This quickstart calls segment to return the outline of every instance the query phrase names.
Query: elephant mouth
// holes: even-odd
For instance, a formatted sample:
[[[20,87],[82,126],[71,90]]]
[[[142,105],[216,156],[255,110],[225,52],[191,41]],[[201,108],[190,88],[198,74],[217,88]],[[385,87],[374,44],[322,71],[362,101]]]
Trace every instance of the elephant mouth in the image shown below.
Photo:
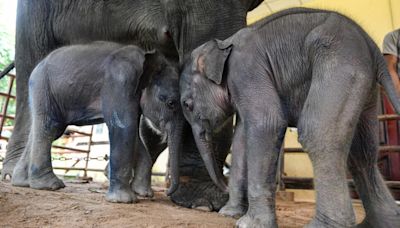
[[[166,122],[162,119],[160,119],[159,122],[159,130],[164,134],[166,134]]]
[[[155,123],[150,119],[146,117],[144,117],[144,119],[149,127],[158,135],[168,136],[167,135],[166,122],[162,119],[161,119],[156,123]]]

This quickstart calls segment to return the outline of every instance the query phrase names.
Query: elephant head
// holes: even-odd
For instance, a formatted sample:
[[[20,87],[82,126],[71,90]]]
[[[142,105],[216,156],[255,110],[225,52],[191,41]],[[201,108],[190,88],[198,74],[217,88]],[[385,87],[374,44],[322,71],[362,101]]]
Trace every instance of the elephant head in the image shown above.
[[[181,103],[183,111],[185,117],[191,125],[196,143],[210,176],[217,186],[219,186],[222,190],[226,190],[226,185],[223,180],[224,179],[221,173],[217,171],[217,164],[212,145],[213,141],[212,136],[218,132],[230,118],[234,113],[227,88],[227,81],[223,80],[224,72],[224,67],[229,57],[232,46],[216,39],[206,43],[193,51],[190,59],[185,65],[180,80]]]
[[[140,103],[143,115],[150,121],[156,131],[162,131],[163,135],[167,135],[167,142],[169,150],[169,162],[171,173],[171,186],[167,193],[169,195],[173,193],[178,187],[179,183],[179,159],[182,148],[182,133],[185,122],[179,102],[179,78],[178,69],[157,51],[146,54],[144,65],[144,75],[146,75],[146,80],[141,80],[142,93]]]

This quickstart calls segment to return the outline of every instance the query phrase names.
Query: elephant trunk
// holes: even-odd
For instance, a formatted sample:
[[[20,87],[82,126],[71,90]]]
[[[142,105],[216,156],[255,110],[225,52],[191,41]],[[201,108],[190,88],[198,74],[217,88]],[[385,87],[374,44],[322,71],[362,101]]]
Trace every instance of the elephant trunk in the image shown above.
[[[192,130],[193,130],[194,137],[201,156],[203,160],[211,178],[218,188],[219,187],[222,191],[227,192],[227,186],[225,182],[225,179],[222,173],[223,172],[219,172],[217,162],[215,156],[211,138],[201,128],[197,126],[193,126]]]
[[[169,164],[171,179],[171,183],[167,193],[168,196],[175,192],[178,189],[179,185],[179,160],[182,149],[182,145],[183,123],[179,123],[177,120],[178,123],[168,123],[167,128],[168,139],[169,157]]]

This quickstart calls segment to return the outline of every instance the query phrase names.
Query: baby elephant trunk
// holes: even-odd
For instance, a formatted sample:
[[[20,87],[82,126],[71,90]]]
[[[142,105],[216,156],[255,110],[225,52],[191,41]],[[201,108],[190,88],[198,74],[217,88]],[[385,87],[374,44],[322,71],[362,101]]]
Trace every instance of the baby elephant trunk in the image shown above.
[[[166,127],[168,136],[169,161],[169,165],[171,178],[170,186],[167,192],[168,196],[172,194],[178,189],[179,185],[179,160],[182,149],[182,143],[183,123],[183,119],[182,121],[172,122],[168,123]]]
[[[215,156],[211,136],[207,135],[209,133],[207,133],[200,127],[196,126],[192,126],[192,128],[197,147],[198,147],[201,156],[204,162],[208,172],[211,178],[218,188],[219,187],[223,192],[227,192],[227,186],[225,182],[225,179],[221,171],[219,170]]]

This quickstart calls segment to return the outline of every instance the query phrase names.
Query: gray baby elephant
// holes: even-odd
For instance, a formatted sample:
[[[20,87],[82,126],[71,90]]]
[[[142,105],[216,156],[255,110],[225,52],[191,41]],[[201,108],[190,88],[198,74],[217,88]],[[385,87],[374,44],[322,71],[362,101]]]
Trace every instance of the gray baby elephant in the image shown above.
[[[77,45],[65,47],[55,50],[36,66],[29,80],[29,93],[32,123],[28,144],[21,159],[14,170],[12,181],[12,185],[43,189],[54,190],[64,187],[63,182],[57,178],[52,169],[50,151],[52,141],[60,137],[68,125],[87,125],[105,122],[109,128],[110,150],[110,186],[106,197],[107,201],[128,203],[137,201],[130,185],[134,156],[138,156],[138,141],[139,118],[141,114],[159,130],[167,133],[170,151],[171,181],[170,193],[177,189],[179,176],[178,171],[178,158],[181,148],[181,137],[184,120],[179,103],[178,76],[177,68],[172,65],[157,51],[146,52],[134,45],[125,46],[116,43],[106,42],[95,42],[87,45]]]
[[[396,111],[400,112],[400,103],[381,53],[370,37],[353,21],[335,12],[297,8],[280,12],[265,19],[248,28],[243,29],[224,41],[216,40],[210,41],[194,50],[181,75],[180,83],[181,101],[184,114],[192,126],[197,145],[204,157],[212,157],[213,151],[209,144],[211,135],[226,120],[236,112],[238,118],[233,141],[233,162],[229,185],[229,201],[220,213],[233,216],[246,214],[236,223],[240,227],[276,227],[275,198],[277,162],[285,131],[288,126],[297,127],[300,142],[309,153],[314,169],[317,206],[315,217],[307,227],[351,227],[356,223],[347,184],[346,167],[350,170],[367,215],[360,226],[371,227],[400,227],[400,210],[387,188],[377,168],[378,137],[377,102],[378,82],[384,87]],[[224,180],[216,180],[219,184]]]

